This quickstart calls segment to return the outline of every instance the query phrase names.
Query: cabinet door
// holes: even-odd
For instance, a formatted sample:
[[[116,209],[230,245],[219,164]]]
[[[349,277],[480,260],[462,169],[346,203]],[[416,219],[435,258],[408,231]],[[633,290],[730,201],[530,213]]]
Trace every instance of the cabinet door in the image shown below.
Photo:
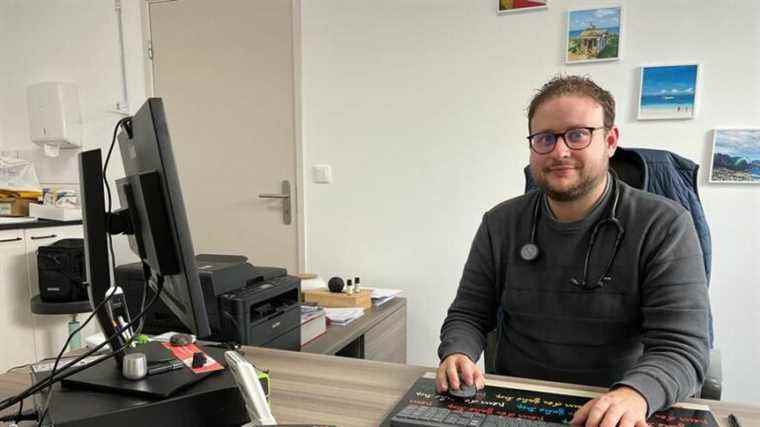
[[[406,364],[406,323],[407,319],[406,312],[406,303],[404,305],[365,333],[365,359],[379,361],[398,363]]]
[[[26,238],[27,260],[29,278],[28,284],[31,295],[39,295],[39,287],[37,263],[37,251],[40,246],[49,245],[59,240],[69,238],[83,238],[82,226],[76,226],[50,227],[45,228],[27,229],[25,233]],[[35,342],[38,359],[56,356],[65,343],[68,336],[68,322],[72,319],[72,315],[33,315]],[[80,333],[82,345],[84,345],[84,338],[97,332],[96,321],[94,318]],[[77,319],[83,324],[89,313],[77,314]]]
[[[26,258],[26,250],[23,230],[0,231],[0,373],[12,367],[32,362],[35,358],[35,345],[33,324],[30,306],[31,295],[28,285]]]

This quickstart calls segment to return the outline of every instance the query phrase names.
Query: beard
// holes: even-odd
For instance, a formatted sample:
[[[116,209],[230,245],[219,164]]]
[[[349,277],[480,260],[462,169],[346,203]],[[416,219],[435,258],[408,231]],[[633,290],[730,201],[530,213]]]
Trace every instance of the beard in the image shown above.
[[[536,168],[531,167],[531,172],[537,186],[550,198],[559,202],[569,202],[577,200],[590,193],[604,178],[608,172],[608,165],[599,165],[602,167],[588,168],[581,162],[576,160],[575,161],[555,162],[536,171]],[[572,186],[565,188],[557,188],[550,183],[548,177],[552,168],[560,166],[570,166],[574,166],[579,175],[577,180]]]

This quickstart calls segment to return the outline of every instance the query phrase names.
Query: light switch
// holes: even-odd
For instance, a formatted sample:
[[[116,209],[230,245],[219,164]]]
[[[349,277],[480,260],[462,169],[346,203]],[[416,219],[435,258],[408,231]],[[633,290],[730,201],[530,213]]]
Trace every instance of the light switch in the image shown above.
[[[331,166],[329,165],[313,165],[313,183],[331,183],[332,179]]]

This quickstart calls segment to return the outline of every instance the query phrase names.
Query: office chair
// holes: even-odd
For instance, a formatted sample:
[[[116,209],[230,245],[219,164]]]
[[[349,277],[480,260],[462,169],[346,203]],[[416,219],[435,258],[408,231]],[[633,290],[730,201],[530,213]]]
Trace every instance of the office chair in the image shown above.
[[[632,187],[664,196],[680,203],[692,214],[702,250],[707,280],[709,286],[711,266],[711,238],[697,189],[697,176],[699,165],[669,151],[648,149],[618,147],[616,153],[610,160],[610,168],[614,170],[621,180]],[[710,313],[708,334],[710,347],[710,359],[702,389],[694,396],[705,399],[720,400],[722,392],[722,363],[719,349],[714,348],[713,323],[712,313]],[[495,374],[495,355],[497,343],[496,329],[487,334],[484,352],[484,365],[486,373]],[[524,169],[526,193],[536,188],[528,165]]]

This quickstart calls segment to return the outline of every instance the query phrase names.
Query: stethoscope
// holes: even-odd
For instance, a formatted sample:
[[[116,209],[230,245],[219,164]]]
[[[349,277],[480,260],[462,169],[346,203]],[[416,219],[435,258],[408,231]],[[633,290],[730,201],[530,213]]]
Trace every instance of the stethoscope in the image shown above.
[[[603,287],[604,283],[611,280],[609,273],[622,241],[624,233],[624,229],[616,216],[618,203],[620,197],[617,178],[613,173],[611,177],[612,181],[613,201],[608,217],[601,220],[596,223],[593,229],[585,256],[583,276],[582,281],[571,277],[570,283],[585,290],[590,290]],[[613,224],[616,230],[616,237],[612,255],[609,260],[604,271],[596,282],[588,284],[589,264],[592,251],[595,244],[597,236],[602,228],[608,224]],[[539,194],[536,198],[533,208],[533,216],[531,230],[530,242],[523,245],[520,249],[520,255],[523,260],[530,262],[534,261],[540,256],[540,250],[536,242],[537,226],[540,218],[541,202],[544,198],[543,194]]]

